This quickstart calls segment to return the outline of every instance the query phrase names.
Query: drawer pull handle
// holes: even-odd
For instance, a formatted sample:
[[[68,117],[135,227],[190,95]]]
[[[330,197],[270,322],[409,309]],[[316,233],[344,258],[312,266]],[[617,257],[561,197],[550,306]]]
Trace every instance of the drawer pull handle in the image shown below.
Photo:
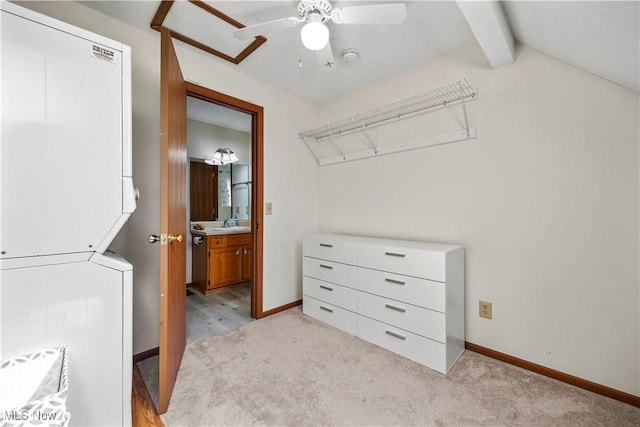
[[[332,248],[333,246],[332,244],[322,243],[320,243],[320,246],[325,247]]]
[[[402,257],[402,258],[406,256],[406,254],[401,253],[389,252],[385,252],[385,255],[398,257]]]
[[[333,269],[333,266],[326,265],[320,264],[321,269],[322,268],[329,269]]]
[[[333,288],[323,285],[320,285],[319,287],[326,290],[331,291],[333,291]]]
[[[387,330],[384,332],[389,335],[402,340],[406,340],[406,336],[400,334],[393,331]]]
[[[403,313],[407,311],[405,310],[407,309],[400,307],[390,304],[385,304],[385,307],[393,310],[398,311]]]
[[[320,310],[321,309],[330,313],[333,313],[333,310],[329,308],[322,306],[320,306]]]
[[[401,285],[405,285],[407,283],[404,281],[388,278],[385,278],[385,281],[388,282]]]

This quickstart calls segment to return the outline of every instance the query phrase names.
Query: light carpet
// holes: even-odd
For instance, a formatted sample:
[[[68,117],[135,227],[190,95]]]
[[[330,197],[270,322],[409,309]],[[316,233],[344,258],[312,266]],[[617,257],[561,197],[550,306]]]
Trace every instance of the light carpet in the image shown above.
[[[283,426],[328,425],[461,425],[598,426],[640,426],[640,409],[468,351],[460,359],[446,376],[303,315],[300,306],[246,325],[226,336],[215,336],[187,346],[168,411],[161,417],[166,426],[253,425]]]

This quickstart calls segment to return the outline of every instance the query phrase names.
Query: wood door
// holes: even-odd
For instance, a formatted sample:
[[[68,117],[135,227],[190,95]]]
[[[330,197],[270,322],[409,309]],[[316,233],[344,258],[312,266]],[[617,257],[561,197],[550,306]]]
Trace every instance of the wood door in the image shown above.
[[[227,248],[211,250],[211,255],[209,276],[211,281],[211,287],[219,287],[240,281],[241,247],[229,247]]]
[[[163,28],[161,32],[161,103],[160,214],[160,231],[168,236],[168,242],[161,242],[160,256],[160,329],[159,352],[159,413],[166,413],[178,372],[186,343],[186,241],[186,166],[187,162],[186,139],[186,87],[169,32]],[[182,241],[171,240],[171,236],[182,236]]]
[[[190,221],[213,221],[217,218],[218,196],[217,173],[217,166],[210,165],[196,161],[190,161]]]

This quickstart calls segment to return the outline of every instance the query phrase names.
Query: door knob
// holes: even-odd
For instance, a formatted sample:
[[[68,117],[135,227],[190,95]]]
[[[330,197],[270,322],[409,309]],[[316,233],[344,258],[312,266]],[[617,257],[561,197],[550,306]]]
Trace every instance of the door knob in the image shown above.
[[[175,236],[171,234],[169,234],[168,236],[167,234],[167,239],[170,243],[174,241],[182,242],[183,239],[182,234]]]
[[[175,236],[171,234],[166,235],[168,234],[161,233],[163,234],[157,235],[153,234],[149,235],[148,240],[149,243],[155,243],[159,241],[161,245],[165,245],[174,241],[182,242],[183,239],[182,234]]]

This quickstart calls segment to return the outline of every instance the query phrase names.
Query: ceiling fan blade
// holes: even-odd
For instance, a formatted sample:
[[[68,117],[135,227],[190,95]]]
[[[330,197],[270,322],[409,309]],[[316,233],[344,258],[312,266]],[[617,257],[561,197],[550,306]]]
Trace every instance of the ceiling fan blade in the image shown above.
[[[316,55],[318,62],[323,68],[325,70],[333,70],[335,67],[335,62],[331,46],[329,41],[323,49],[316,51]]]
[[[244,27],[233,31],[233,36],[237,39],[244,40],[278,30],[289,28],[297,27],[301,21],[299,18],[293,17],[288,17]]]
[[[404,3],[391,3],[387,4],[379,4],[356,6],[337,8],[332,11],[331,18],[335,23],[342,24],[401,24],[406,17],[406,7]]]

